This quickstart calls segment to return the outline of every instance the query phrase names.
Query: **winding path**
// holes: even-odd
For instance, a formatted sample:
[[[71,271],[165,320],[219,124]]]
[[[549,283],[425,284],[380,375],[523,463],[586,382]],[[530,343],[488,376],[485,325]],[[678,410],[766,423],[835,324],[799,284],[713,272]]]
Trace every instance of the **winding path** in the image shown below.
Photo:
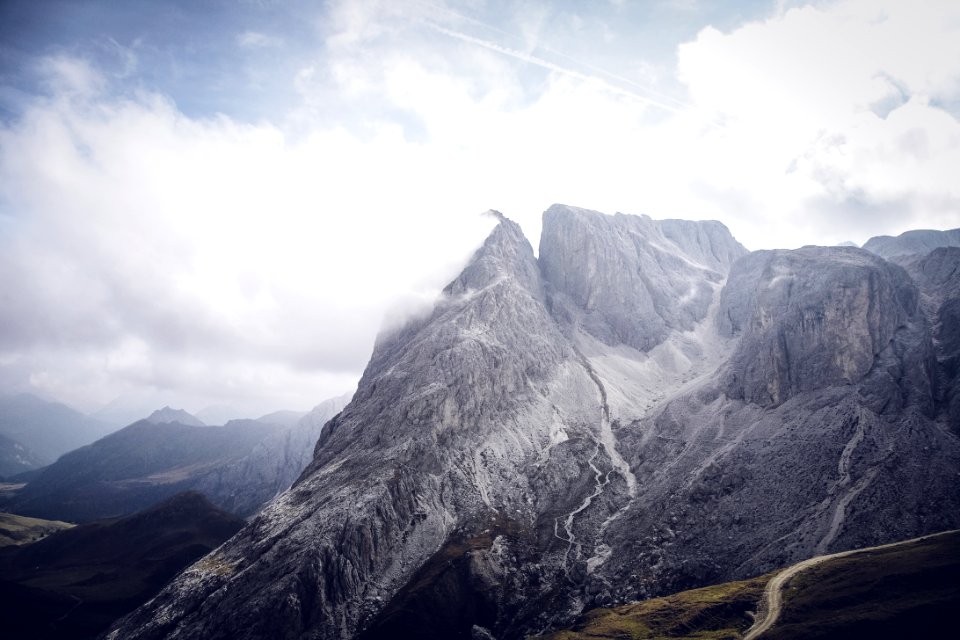
[[[790,580],[801,572],[824,562],[867,552],[875,551],[918,542],[956,532],[952,530],[927,535],[903,541],[831,554],[818,556],[797,563],[781,571],[768,582],[760,601],[760,610],[765,612],[764,616],[756,620],[743,636],[743,640],[754,640],[774,626],[781,613],[783,604],[783,589]]]

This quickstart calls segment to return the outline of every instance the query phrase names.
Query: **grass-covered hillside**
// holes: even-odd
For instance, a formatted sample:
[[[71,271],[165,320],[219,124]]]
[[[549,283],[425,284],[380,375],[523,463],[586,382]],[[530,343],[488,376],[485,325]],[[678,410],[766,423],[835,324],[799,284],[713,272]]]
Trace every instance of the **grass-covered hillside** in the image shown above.
[[[955,531],[829,560],[798,573],[784,586],[782,610],[773,627],[759,637],[767,640],[833,639],[864,640],[941,637],[955,625],[955,613],[960,610],[960,532]],[[594,609],[583,616],[572,628],[546,636],[550,640],[688,639],[737,640],[752,626],[765,585],[777,572],[748,580],[722,584],[612,608]]]

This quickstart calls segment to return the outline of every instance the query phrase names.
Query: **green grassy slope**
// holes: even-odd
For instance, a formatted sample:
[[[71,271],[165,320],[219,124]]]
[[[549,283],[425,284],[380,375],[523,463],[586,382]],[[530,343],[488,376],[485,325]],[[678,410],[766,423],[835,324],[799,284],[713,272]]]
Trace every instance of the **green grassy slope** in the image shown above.
[[[794,578],[784,591],[784,609],[777,623],[764,637],[773,640],[842,638],[846,640],[896,638],[928,638],[952,636],[956,631],[956,614],[960,609],[960,531],[873,552],[868,552],[831,561],[802,573]]]
[[[37,541],[55,532],[75,526],[69,523],[21,516],[5,513],[0,513],[0,547],[24,544]]]
[[[955,613],[960,610],[960,532],[951,532],[922,540],[827,561],[795,576],[785,590],[783,612],[775,626],[761,637],[769,640],[834,639],[842,640],[944,637],[944,630],[955,629]],[[778,571],[749,580],[712,586],[613,608],[596,609],[586,613],[572,628],[544,636],[550,640],[645,639],[738,639],[752,625],[752,616],[765,585]]]
[[[751,626],[753,619],[749,613],[755,609],[764,587],[771,575],[743,581],[716,585],[617,607],[596,609],[589,612],[572,628],[546,636],[549,640],[584,640],[607,639],[626,640],[654,638],[690,638],[720,640],[739,638],[744,631]]]

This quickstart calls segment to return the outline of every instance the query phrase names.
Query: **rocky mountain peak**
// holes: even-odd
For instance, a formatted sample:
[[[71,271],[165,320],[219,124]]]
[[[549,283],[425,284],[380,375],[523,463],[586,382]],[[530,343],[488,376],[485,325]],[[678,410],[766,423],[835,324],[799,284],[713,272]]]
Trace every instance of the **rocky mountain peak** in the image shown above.
[[[445,294],[453,296],[479,290],[508,278],[514,279],[529,291],[538,297],[542,297],[542,288],[539,271],[532,247],[521,230],[520,226],[497,211],[491,210],[486,213],[495,218],[498,222],[483,244],[475,253],[462,273],[443,290]]]
[[[539,262],[545,279],[550,288],[552,309],[565,325],[578,327],[608,345],[625,344],[641,351],[647,351],[663,341],[671,330],[688,330],[705,317],[715,291],[721,285],[732,262],[747,252],[721,223],[672,220],[654,220],[648,217],[619,214],[613,216],[566,205],[553,205],[544,213]]]
[[[181,409],[174,409],[168,406],[164,406],[163,408],[156,410],[149,416],[145,420],[150,423],[154,424],[177,423],[189,426],[207,426],[202,421],[186,411]]]

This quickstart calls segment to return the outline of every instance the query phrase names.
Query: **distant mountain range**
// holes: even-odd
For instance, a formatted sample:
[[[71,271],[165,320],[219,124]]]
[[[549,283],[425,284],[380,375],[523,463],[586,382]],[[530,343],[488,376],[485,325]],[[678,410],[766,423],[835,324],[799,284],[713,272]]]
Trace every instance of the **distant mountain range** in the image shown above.
[[[221,508],[243,517],[253,514],[263,503],[290,486],[312,457],[313,446],[324,423],[340,411],[350,398],[345,396],[324,402],[292,426],[285,427],[260,420],[235,420],[223,426],[208,427],[187,412],[166,407],[137,422],[88,445],[70,452],[43,470],[12,498],[1,505],[5,510],[28,516],[77,522],[85,522],[130,514],[184,490],[193,489],[201,492]]]
[[[49,402],[29,394],[0,395],[0,436],[5,436],[0,442],[0,476],[7,476],[52,463],[62,454],[95,441],[114,430],[111,426],[80,413],[60,403]]]
[[[935,230],[911,230],[896,236],[878,236],[870,238],[863,246],[864,249],[888,259],[913,254],[925,254],[939,247],[960,247],[960,228],[945,231]]]
[[[172,409],[169,405],[155,411],[148,416],[144,421],[154,424],[166,424],[175,423],[190,426],[207,426],[201,420],[182,409]]]
[[[12,476],[44,466],[46,461],[20,443],[0,433],[0,478]]]

